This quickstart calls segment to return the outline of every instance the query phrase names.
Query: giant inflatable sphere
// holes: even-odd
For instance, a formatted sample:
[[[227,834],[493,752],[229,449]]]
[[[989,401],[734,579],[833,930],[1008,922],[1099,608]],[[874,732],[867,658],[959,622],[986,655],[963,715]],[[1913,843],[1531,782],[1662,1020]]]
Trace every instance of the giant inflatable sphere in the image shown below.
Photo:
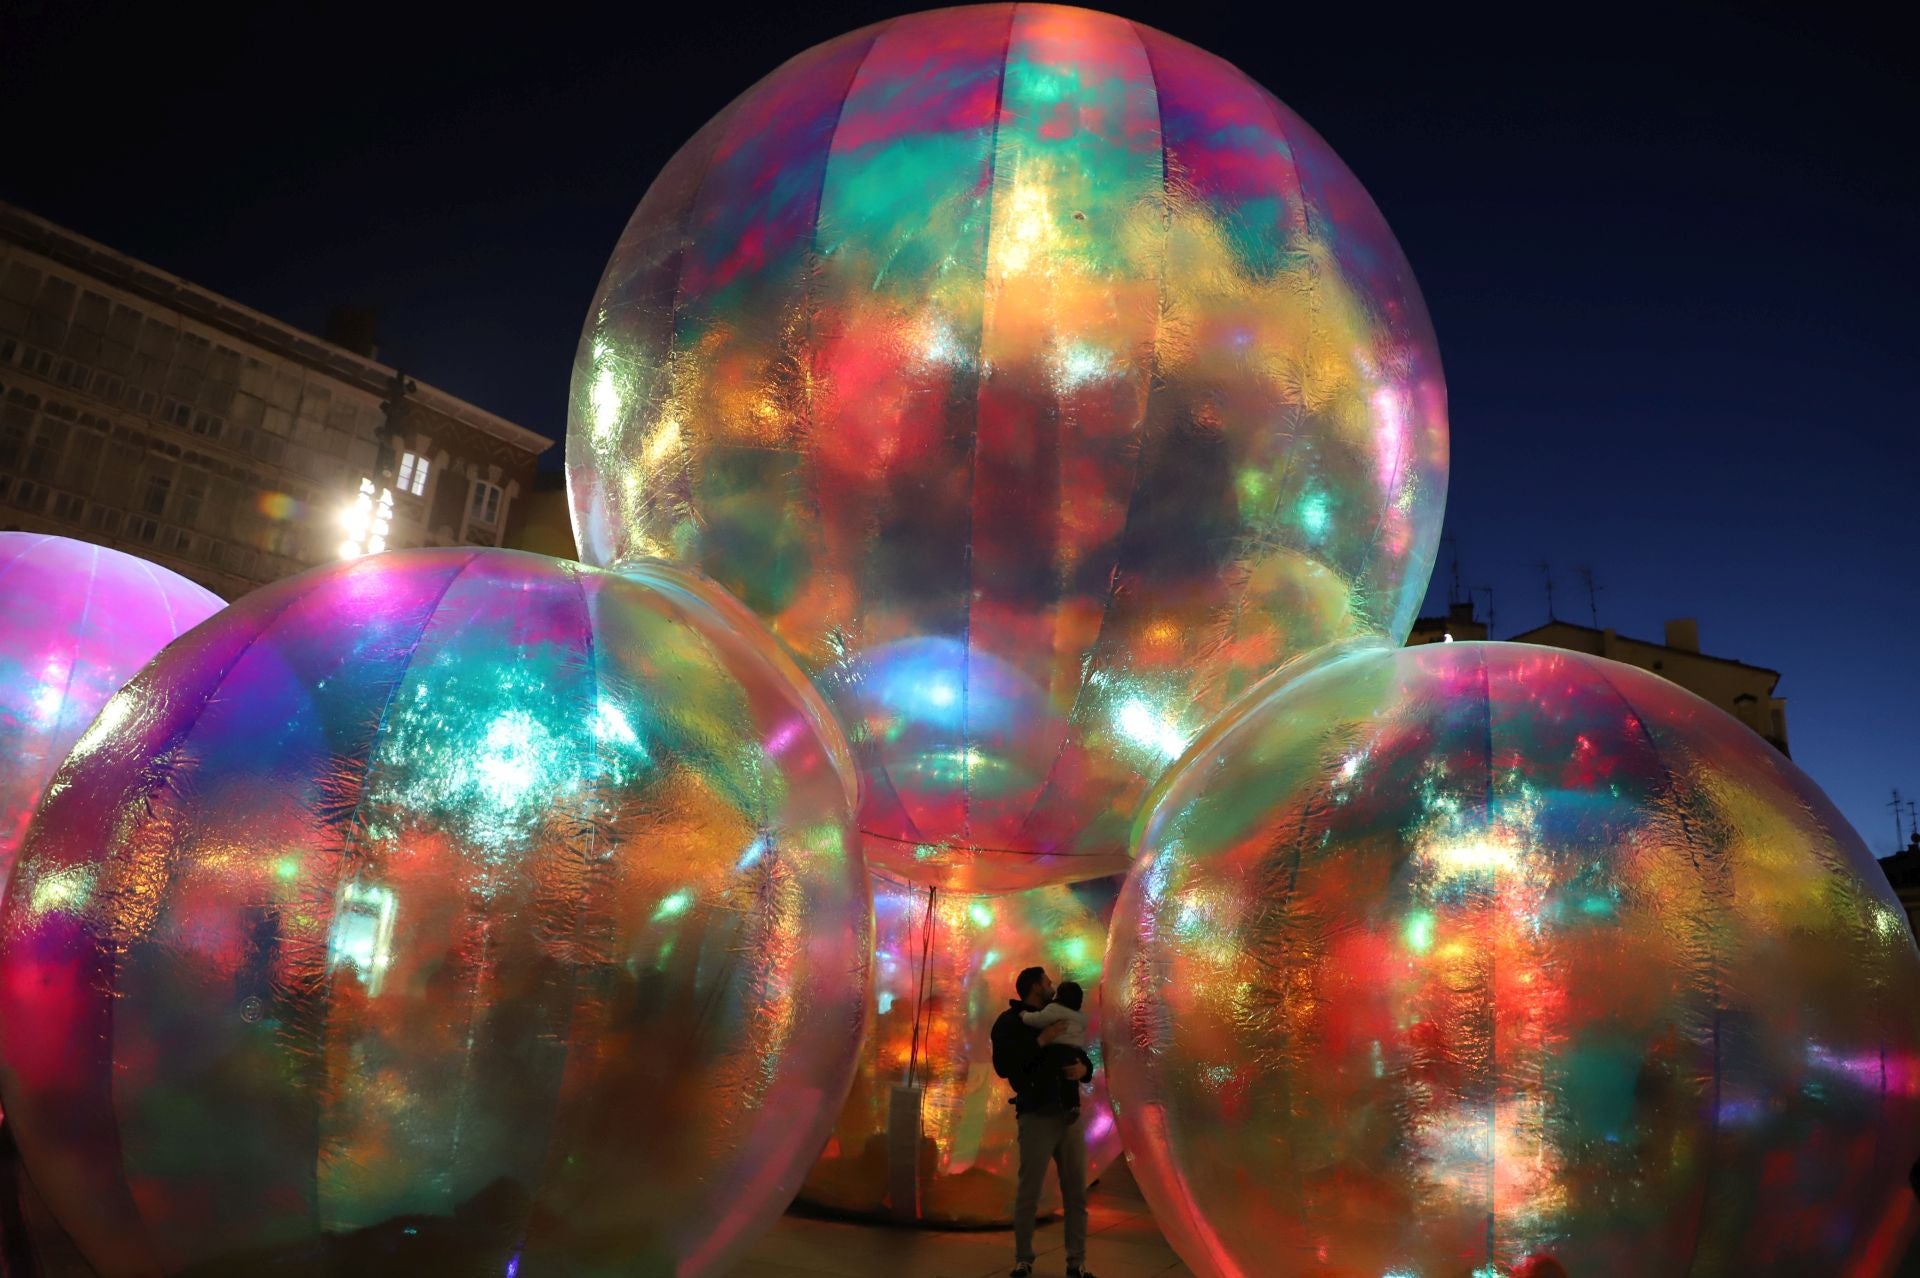
[[[117,551],[52,535],[0,531],[0,887],[48,780],[109,697],[168,643],[224,606],[219,597],[169,570]]]
[[[1106,1041],[1123,1142],[1156,1219],[1196,1275],[1465,1274],[1675,1275],[1868,1275],[1890,1271],[1914,1203],[1907,1175],[1920,1151],[1920,958],[1886,880],[1843,818],[1795,765],[1733,718],[1654,675],[1593,657],[1526,645],[1456,643],[1397,650],[1339,648],[1254,694],[1193,748],[1156,794],[1111,930]]]
[[[806,1179],[801,1198],[819,1208],[933,1225],[1004,1225],[1010,1222],[1018,1162],[1017,1129],[1009,1085],[993,1073],[989,1032],[1014,997],[1015,976],[1026,966],[1045,966],[1056,982],[1071,979],[1084,985],[1097,1073],[1081,1105],[1090,1176],[1097,1176],[1120,1152],[1097,1047],[1100,969],[1107,935],[1103,921],[1088,905],[1112,903],[1104,884],[1045,887],[1004,894],[970,894],[912,885],[879,871],[873,875],[876,930],[875,1017],[850,1094],[820,1161]],[[1041,1205],[1043,1213],[1059,1208],[1058,1184],[1049,1177]]]
[[[921,882],[987,891],[1092,878],[1123,870],[1128,824],[1149,783],[1234,696],[1292,656],[1357,633],[1404,637],[1427,585],[1445,498],[1447,437],[1441,365],[1421,296],[1395,240],[1362,187],[1308,125],[1227,62],[1147,27],[1088,10],[1020,3],[941,10],[891,19],[801,53],[737,99],[680,150],[650,188],[610,259],[578,350],[568,437],[569,485],[581,557],[596,564],[649,555],[699,566],[770,622],[840,710],[866,783],[860,820],[869,860]]]
[[[691,1275],[711,1272],[790,1201],[843,1101],[865,1027],[871,902],[851,825],[854,773],[824,704],[759,623],[710,585],[656,566],[614,574],[513,551],[427,550],[380,555],[319,569],[252,593],[162,655],[110,702],[61,769],[28,835],[0,919],[0,1082],[27,1166],[57,1216],[105,1276],[205,1273]]]

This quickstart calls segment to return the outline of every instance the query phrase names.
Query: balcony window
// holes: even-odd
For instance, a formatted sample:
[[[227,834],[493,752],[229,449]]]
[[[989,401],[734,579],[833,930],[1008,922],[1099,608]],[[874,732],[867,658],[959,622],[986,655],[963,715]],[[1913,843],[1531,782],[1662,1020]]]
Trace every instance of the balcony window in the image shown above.
[[[470,498],[468,517],[471,522],[492,526],[498,522],[502,491],[500,487],[484,480],[474,480]]]
[[[429,472],[429,460],[407,451],[403,456],[398,477],[398,486],[400,490],[415,496],[423,495]]]

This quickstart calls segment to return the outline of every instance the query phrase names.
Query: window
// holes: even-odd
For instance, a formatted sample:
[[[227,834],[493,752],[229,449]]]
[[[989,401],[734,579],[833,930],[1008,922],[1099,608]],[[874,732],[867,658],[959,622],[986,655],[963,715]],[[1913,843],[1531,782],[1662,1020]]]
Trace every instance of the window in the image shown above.
[[[403,456],[398,477],[398,486],[401,491],[417,496],[423,495],[429,469],[429,460],[407,451]]]
[[[56,426],[43,420],[40,428],[29,443],[24,469],[29,474],[37,478],[46,479],[52,478],[60,456],[60,441],[55,436]]]
[[[486,481],[475,479],[471,492],[469,510],[469,521],[490,525],[497,524],[502,493],[500,487]]]
[[[176,515],[180,523],[188,527],[196,526],[199,522],[205,493],[206,481],[197,475],[189,475],[183,479]]]
[[[171,487],[171,479],[164,475],[149,475],[146,482],[143,499],[143,508],[148,514],[159,515],[164,514]]]

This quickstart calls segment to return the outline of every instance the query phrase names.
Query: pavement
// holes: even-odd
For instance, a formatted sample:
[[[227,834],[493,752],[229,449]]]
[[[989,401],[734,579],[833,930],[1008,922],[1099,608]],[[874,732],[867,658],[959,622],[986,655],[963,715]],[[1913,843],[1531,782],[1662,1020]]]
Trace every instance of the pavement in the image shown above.
[[[785,1216],[724,1278],[1004,1278],[1011,1266],[1012,1250],[1010,1230],[916,1230],[794,1213]],[[1122,1159],[1090,1191],[1088,1265],[1099,1278],[1194,1278],[1161,1237]],[[1062,1227],[1058,1219],[1042,1224],[1036,1233],[1036,1278],[1058,1278],[1066,1272]],[[1916,1239],[1893,1278],[1920,1278],[1920,1239]]]
[[[918,1230],[792,1213],[782,1218],[728,1274],[725,1278],[1004,1278],[1012,1264],[1011,1230]],[[1089,1196],[1088,1266],[1100,1278],[1192,1278],[1192,1274],[1165,1243],[1122,1162],[1093,1187]],[[1057,1278],[1065,1272],[1063,1228],[1059,1219],[1043,1223],[1035,1233],[1036,1278]]]

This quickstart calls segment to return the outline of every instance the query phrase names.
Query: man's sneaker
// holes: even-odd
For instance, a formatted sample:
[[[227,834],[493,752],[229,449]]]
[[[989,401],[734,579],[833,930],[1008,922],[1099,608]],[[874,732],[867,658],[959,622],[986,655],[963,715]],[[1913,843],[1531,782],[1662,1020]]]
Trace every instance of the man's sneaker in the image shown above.
[[[1068,1265],[1067,1278],[1098,1278],[1092,1271],[1079,1266]]]
[[[1009,1278],[1031,1278],[1033,1271],[1033,1262],[1016,1262],[1009,1274]]]

